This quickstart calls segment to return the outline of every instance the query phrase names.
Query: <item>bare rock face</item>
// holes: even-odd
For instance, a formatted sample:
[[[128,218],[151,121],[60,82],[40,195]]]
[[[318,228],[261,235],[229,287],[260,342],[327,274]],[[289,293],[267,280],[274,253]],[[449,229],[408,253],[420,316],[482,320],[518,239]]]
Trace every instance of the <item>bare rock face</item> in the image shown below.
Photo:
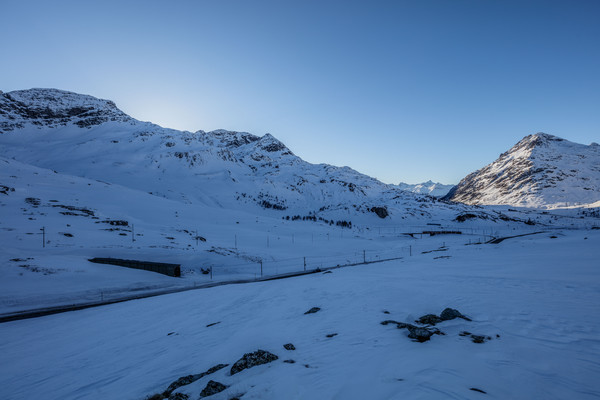
[[[231,375],[238,373],[246,369],[256,366],[269,363],[278,359],[278,356],[269,352],[260,349],[252,353],[247,353],[232,366],[230,371]]]

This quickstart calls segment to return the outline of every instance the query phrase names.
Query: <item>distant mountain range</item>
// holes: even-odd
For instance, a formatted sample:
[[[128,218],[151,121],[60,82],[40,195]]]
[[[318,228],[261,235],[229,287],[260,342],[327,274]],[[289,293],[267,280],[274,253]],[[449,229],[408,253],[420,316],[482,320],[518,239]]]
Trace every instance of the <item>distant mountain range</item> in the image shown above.
[[[430,179],[429,181],[417,184],[399,183],[398,186],[400,189],[408,191],[419,194],[423,194],[428,195],[435,197],[442,197],[446,195],[455,185],[448,185],[431,181]]]
[[[595,143],[588,145],[574,143],[558,137],[543,133],[538,133],[525,137],[509,150],[501,155],[496,161],[468,175],[446,195],[444,199],[475,205],[506,205],[541,208],[567,207],[590,204],[600,201],[600,146]]]

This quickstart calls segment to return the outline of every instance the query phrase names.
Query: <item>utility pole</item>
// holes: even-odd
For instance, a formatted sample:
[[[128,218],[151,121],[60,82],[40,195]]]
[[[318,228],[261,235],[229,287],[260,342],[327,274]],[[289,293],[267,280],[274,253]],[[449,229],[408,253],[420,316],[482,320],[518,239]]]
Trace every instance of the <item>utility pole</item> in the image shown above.
[[[42,242],[43,246],[44,249],[45,247],[45,227],[43,227],[40,229],[42,232],[43,238]]]
[[[363,262],[366,263],[366,252],[367,251],[363,250]]]
[[[196,230],[196,237],[195,235],[196,242],[196,246],[198,246],[198,239],[199,241],[198,234],[198,230]]]
[[[409,255],[412,256],[412,247],[413,246],[409,245]]]
[[[306,257],[304,257],[304,271],[306,271]]]
[[[261,277],[263,276],[263,264],[261,259],[260,263],[260,267]]]

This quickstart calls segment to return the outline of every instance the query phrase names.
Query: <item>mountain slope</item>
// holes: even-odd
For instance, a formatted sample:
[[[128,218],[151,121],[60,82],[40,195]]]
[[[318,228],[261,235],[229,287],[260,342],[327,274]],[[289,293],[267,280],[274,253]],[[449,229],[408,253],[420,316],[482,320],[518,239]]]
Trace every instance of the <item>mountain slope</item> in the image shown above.
[[[407,192],[362,174],[350,168],[309,164],[293,154],[285,145],[269,134],[260,137],[248,133],[220,130],[209,132],[176,131],[133,119],[117,109],[113,102],[54,89],[33,89],[0,94],[0,151],[0,155],[40,167],[72,175],[107,181],[175,200],[232,209],[244,204],[254,209],[283,210],[293,214],[329,213],[338,218],[349,215],[362,214],[377,219],[388,214],[426,216],[434,200]],[[444,205],[448,209],[459,211],[460,207]]]
[[[445,199],[468,204],[489,205],[507,205],[543,208],[553,208],[581,204],[589,204],[600,200],[600,148],[599,144],[584,145],[571,142],[552,135],[538,133],[525,137],[507,152],[502,154],[496,161],[477,171],[470,174],[448,193]]]

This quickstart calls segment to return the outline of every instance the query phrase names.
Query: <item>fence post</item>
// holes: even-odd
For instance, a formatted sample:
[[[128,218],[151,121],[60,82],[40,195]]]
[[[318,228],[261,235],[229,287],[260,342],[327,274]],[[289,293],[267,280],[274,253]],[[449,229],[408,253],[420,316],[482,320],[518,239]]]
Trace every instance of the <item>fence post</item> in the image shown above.
[[[263,275],[263,264],[261,259],[260,264],[261,278]]]
[[[304,271],[306,271],[306,257],[304,257]]]

